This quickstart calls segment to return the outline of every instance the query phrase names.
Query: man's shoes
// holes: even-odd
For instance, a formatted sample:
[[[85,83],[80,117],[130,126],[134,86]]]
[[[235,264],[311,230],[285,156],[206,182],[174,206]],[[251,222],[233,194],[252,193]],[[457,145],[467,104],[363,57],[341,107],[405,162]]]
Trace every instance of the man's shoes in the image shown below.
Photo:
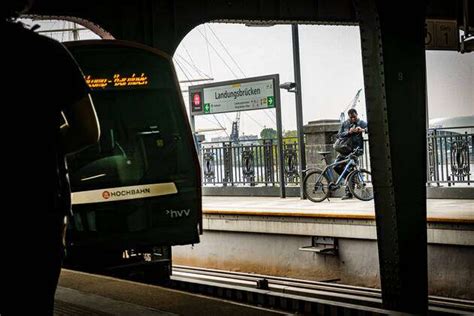
[[[352,199],[353,197],[353,195],[349,193],[345,195],[340,199],[343,200]]]

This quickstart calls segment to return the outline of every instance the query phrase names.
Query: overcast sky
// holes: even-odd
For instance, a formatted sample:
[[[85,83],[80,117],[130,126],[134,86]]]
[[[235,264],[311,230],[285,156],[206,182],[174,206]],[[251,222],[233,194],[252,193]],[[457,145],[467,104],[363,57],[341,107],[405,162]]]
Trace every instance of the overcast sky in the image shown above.
[[[184,39],[174,55],[175,64],[180,80],[196,79],[208,76],[218,81],[272,74],[280,74],[280,82],[293,81],[293,72],[291,26],[283,25],[268,27],[249,27],[239,24],[206,24],[193,29]],[[299,25],[302,80],[303,118],[306,125],[308,121],[328,118],[337,119],[341,111],[345,109],[354,97],[358,89],[363,88],[363,80],[359,28],[354,26],[323,26]],[[427,58],[429,118],[474,115],[474,53],[465,54],[443,51],[427,51]],[[251,111],[241,114],[241,130],[246,134],[258,134],[262,128],[275,126],[273,109],[263,111]],[[296,129],[294,94],[281,90],[281,98],[284,130]],[[229,134],[231,129],[231,120],[235,119],[235,112],[224,115],[199,117],[196,122],[196,128],[208,128],[219,127],[217,120],[226,127]],[[362,116],[365,116],[365,101],[363,93],[357,107]],[[188,103],[188,94],[184,93],[185,102]],[[223,134],[215,131],[212,136]],[[182,90],[187,90],[184,84]]]
[[[281,83],[294,80],[293,71],[291,25],[279,25],[271,27],[248,27],[242,24],[219,24],[213,23],[198,26],[189,33],[180,44],[174,56],[174,60],[179,80],[201,79],[209,77],[214,78],[213,82],[273,74],[279,74]],[[303,112],[304,123],[320,119],[337,119],[342,111],[347,107],[363,84],[359,28],[355,26],[331,26],[299,25],[302,84]],[[466,116],[474,116],[474,53],[465,54],[449,51],[427,51],[427,74],[429,119],[445,117]],[[275,110],[260,110],[256,111],[241,112],[240,131],[246,134],[258,134],[263,127],[275,127]],[[226,127],[229,134],[236,113],[197,117],[196,129],[204,129]],[[294,94],[281,90],[283,129],[288,130],[296,130],[296,124]],[[69,22],[47,22],[41,21],[41,29],[54,29],[70,27]],[[365,95],[362,93],[356,108],[365,120]],[[54,37],[61,41],[72,40],[72,34],[55,33]],[[80,31],[80,39],[98,38],[89,31]],[[225,132],[218,131],[210,133],[210,137],[225,136]],[[188,93],[183,92],[184,102],[188,104]],[[187,84],[182,84],[183,91],[187,89]]]

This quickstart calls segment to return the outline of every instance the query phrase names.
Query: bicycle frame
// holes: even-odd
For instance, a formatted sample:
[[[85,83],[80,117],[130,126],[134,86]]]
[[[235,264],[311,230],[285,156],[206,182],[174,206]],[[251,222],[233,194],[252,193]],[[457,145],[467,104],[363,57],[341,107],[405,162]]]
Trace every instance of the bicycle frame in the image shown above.
[[[327,174],[330,179],[328,179],[334,182],[336,186],[339,186],[343,180],[349,172],[350,168],[353,166],[357,166],[357,164],[354,160],[353,158],[348,158],[331,164],[326,166],[324,170],[322,171],[322,175]],[[334,180],[333,167],[337,165],[344,164],[342,163],[347,163],[343,171],[335,182],[332,180]]]
[[[350,154],[345,157],[339,157],[333,163],[328,164],[326,156],[329,152],[321,152],[325,165],[324,169],[312,168],[305,170],[305,174],[303,182],[303,189],[309,200],[313,202],[320,202],[330,197],[331,193],[339,189],[345,185],[347,194],[349,190],[358,200],[367,201],[373,199],[373,191],[370,178],[372,174],[368,171],[360,168],[358,156],[360,152],[357,148]],[[341,174],[336,177],[333,172],[335,166],[339,166],[345,163],[342,169]],[[342,158],[342,160],[337,160]]]

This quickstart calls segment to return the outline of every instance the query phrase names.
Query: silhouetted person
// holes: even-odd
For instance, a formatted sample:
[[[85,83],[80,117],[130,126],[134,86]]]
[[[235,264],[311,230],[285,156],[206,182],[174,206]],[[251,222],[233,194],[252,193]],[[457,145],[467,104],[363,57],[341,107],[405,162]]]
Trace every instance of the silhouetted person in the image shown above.
[[[2,39],[2,113],[2,179],[5,189],[3,193],[2,220],[14,233],[2,236],[3,247],[2,264],[2,315],[14,314],[25,315],[52,315],[56,288],[64,254],[63,236],[65,229],[65,220],[70,212],[70,195],[64,157],[68,153],[75,152],[98,141],[99,129],[96,115],[82,73],[70,54],[59,42],[35,33],[14,20],[32,1],[16,1],[6,0],[1,4],[6,9],[1,13]],[[67,123],[60,127],[63,113]]]
[[[358,112],[354,109],[349,109],[348,114],[349,118],[341,124],[339,131],[337,135],[338,138],[351,138],[351,142],[352,150],[358,149],[358,156],[362,155],[364,147],[363,144],[363,133],[367,128],[367,123],[364,121],[358,118]],[[347,185],[345,189],[345,194],[342,198],[342,200],[351,199],[352,195]],[[334,168],[340,175],[344,169],[346,164],[340,164]],[[346,156],[339,154],[336,159],[336,161],[344,160]]]

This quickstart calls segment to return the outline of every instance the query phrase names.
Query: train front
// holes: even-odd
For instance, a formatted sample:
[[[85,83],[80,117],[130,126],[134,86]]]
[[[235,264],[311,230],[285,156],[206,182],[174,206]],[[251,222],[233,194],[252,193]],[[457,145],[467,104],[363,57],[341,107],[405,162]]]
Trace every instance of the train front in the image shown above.
[[[66,43],[79,64],[89,85],[101,128],[101,138],[98,144],[68,158],[69,172],[72,186],[73,216],[69,226],[67,263],[80,267],[113,269],[143,262],[165,262],[169,266],[171,262],[171,246],[198,243],[202,219],[201,184],[198,159],[176,75],[170,59],[167,55],[145,46],[121,41],[86,41]]]

